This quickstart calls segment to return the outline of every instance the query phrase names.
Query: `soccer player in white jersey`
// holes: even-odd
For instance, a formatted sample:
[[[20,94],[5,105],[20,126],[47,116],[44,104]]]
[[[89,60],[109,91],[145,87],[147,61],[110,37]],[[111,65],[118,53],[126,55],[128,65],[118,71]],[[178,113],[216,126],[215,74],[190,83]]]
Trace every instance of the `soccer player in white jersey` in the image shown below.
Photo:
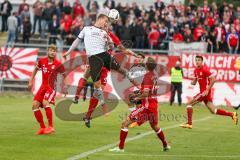
[[[120,67],[120,65],[111,55],[107,53],[109,37],[107,32],[105,30],[108,26],[109,19],[107,15],[100,14],[97,18],[96,23],[92,26],[87,26],[83,28],[83,29],[78,36],[78,37],[73,43],[70,48],[64,55],[64,57],[68,56],[80,43],[83,39],[86,50],[86,53],[88,57],[90,69],[90,74],[94,83],[95,89],[96,87],[95,93],[94,95],[99,99],[100,103],[104,103],[103,93],[101,89],[101,85],[100,76],[102,67],[106,67],[109,70],[113,69],[119,72],[128,78],[132,81],[126,71]],[[132,52],[124,52],[124,53],[132,55],[136,57],[138,57]]]

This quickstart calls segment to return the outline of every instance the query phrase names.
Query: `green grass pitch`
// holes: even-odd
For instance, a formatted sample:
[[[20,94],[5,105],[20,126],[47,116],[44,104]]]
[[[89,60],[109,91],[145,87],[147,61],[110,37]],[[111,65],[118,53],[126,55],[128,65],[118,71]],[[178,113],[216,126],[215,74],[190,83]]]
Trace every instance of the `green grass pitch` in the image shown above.
[[[110,117],[101,117],[92,120],[90,129],[86,128],[83,122],[68,122],[60,120],[54,115],[54,122],[56,131],[55,134],[42,136],[35,136],[38,126],[31,110],[32,97],[20,95],[0,95],[0,160],[58,160],[67,159],[80,154],[117,142],[119,138],[119,130],[122,119],[128,112],[127,106],[121,102],[116,109],[110,113]],[[147,123],[140,127],[129,129],[129,138],[140,136],[142,137],[128,142],[127,141],[124,153],[110,153],[107,149],[84,156],[82,159],[95,160],[157,160],[176,160],[180,159],[185,160],[202,160],[206,159],[213,160],[240,159],[240,127],[233,124],[231,118],[212,115],[206,108],[200,105],[194,108],[193,119],[196,120],[193,125],[193,129],[183,129],[177,126],[185,121],[185,107],[171,106],[164,104],[159,104],[160,108],[160,112],[166,114],[160,118],[159,123],[163,130],[172,148],[169,152],[162,152],[162,145],[154,133],[142,136],[152,130]],[[75,114],[86,110],[88,102],[84,102],[80,101],[79,105],[73,105],[71,109]],[[175,116],[175,120],[173,120],[172,116]],[[45,120],[45,112],[43,111]]]

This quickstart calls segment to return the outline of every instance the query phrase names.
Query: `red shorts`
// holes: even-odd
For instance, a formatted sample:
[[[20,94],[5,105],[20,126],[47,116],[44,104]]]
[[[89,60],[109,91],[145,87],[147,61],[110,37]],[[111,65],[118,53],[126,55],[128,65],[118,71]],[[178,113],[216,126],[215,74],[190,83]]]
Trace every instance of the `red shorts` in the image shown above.
[[[129,116],[130,120],[136,122],[139,126],[146,122],[147,121],[149,121],[150,124],[157,125],[158,123],[158,110],[152,111],[144,107],[139,107],[141,108],[138,108],[134,110],[133,110]]]
[[[45,100],[52,104],[55,104],[55,101],[56,91],[51,88],[52,87],[46,86],[41,86],[38,91],[36,95],[34,96],[34,100],[35,100],[41,103],[44,101],[42,100]]]
[[[209,95],[203,96],[201,95],[204,93],[199,93],[192,98],[196,100],[198,101],[201,102],[203,101],[206,105],[208,102],[212,102],[212,98],[213,100],[212,95],[210,90],[208,94]]]

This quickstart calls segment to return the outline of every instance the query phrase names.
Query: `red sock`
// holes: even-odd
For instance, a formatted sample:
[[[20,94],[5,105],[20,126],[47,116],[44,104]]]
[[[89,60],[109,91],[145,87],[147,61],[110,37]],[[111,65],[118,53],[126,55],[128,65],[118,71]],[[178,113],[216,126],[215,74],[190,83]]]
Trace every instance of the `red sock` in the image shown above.
[[[188,124],[191,125],[192,125],[192,118],[193,110],[192,106],[188,105],[187,108]]]
[[[44,123],[42,114],[40,110],[38,108],[37,110],[33,110],[34,112],[35,117],[38,122],[39,123],[41,128],[45,128],[45,124]]]
[[[157,131],[159,132],[156,132],[156,133],[158,137],[162,142],[163,146],[166,147],[167,146],[167,142],[166,142],[164,134],[161,128]]]
[[[124,146],[126,138],[128,134],[128,130],[126,127],[125,129],[121,129],[120,134],[120,140],[119,147],[120,149],[124,149]]]
[[[215,109],[215,114],[219,115],[228,116],[232,117],[233,115],[233,113],[232,112],[228,112],[222,109]]]
[[[79,96],[81,91],[84,87],[87,81],[85,80],[87,79],[81,78],[78,83],[78,86],[76,92],[76,96]]]
[[[90,99],[88,111],[86,115],[86,118],[91,118],[91,116],[97,105],[99,100],[96,98],[95,97],[91,97]]]
[[[52,110],[50,106],[46,106],[45,108],[46,116],[47,117],[49,126],[53,127],[52,113]]]

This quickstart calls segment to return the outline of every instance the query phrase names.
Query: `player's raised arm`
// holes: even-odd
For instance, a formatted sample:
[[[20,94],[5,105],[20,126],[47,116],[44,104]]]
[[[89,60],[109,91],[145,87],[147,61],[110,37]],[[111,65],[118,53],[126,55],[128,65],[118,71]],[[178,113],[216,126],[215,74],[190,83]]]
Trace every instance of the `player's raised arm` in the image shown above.
[[[134,52],[132,50],[125,48],[122,44],[118,46],[117,46],[119,50],[120,50],[127,55],[133,56],[138,58],[138,55]]]
[[[65,58],[73,51],[75,50],[84,38],[85,33],[83,32],[85,32],[84,29],[83,27],[83,29],[79,34],[78,36],[74,41],[69,49],[63,56]]]
[[[125,54],[127,55],[134,56],[138,58],[138,55],[129,49],[125,48],[122,44],[120,40],[113,32],[109,31],[107,31],[109,29],[107,28],[106,30],[107,32],[109,37],[117,48]]]

